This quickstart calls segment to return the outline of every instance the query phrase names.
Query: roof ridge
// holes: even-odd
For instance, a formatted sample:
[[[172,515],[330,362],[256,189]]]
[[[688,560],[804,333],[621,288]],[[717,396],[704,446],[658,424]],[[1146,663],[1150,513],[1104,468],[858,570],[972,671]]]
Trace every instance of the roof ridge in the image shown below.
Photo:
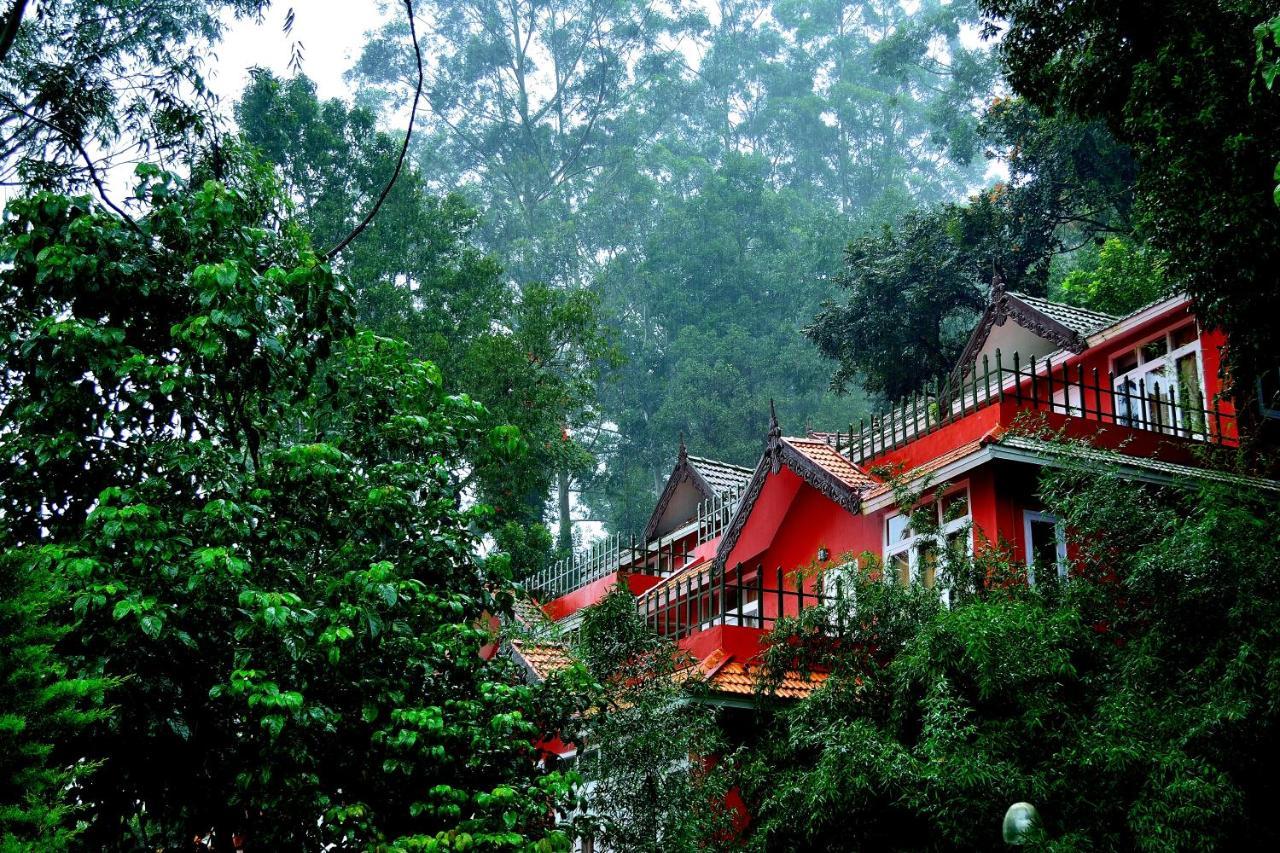
[[[735,468],[750,472],[753,469],[736,464],[715,459],[710,457],[700,456],[693,454],[688,454],[687,457],[690,460],[696,460],[702,462],[708,462],[725,467]]]
[[[1008,295],[1022,300],[1078,312],[1114,321],[1120,318],[1110,314],[1043,297],[1037,296],[1016,291],[1007,291]]]

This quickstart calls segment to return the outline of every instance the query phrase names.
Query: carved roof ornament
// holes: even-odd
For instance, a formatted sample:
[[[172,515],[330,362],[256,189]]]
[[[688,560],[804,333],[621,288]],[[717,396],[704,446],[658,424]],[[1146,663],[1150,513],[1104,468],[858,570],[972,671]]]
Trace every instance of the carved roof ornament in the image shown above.
[[[679,434],[679,444],[677,462],[678,465],[687,465],[688,455],[684,437],[682,429]]]
[[[767,441],[766,452],[770,460],[770,468],[772,473],[776,474],[781,470],[782,434],[776,411],[774,400],[770,398],[770,424]]]
[[[1079,353],[1086,348],[1086,337],[1091,332],[1116,322],[1116,318],[1008,290],[1003,272],[998,263],[993,263],[992,282],[988,302],[973,331],[959,359],[955,371],[961,375],[978,356],[995,326],[1003,326],[1010,318],[1020,326],[1070,352]]]

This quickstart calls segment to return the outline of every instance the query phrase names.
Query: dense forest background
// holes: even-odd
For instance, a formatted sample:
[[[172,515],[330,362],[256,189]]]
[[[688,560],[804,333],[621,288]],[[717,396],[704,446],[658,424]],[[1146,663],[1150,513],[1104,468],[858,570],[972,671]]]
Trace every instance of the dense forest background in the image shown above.
[[[549,739],[618,746],[595,773],[612,778],[629,849],[669,849],[667,839],[725,839],[702,781],[734,783],[751,802],[758,849],[989,849],[976,809],[1026,796],[1051,805],[1048,849],[1274,848],[1280,612],[1276,500],[1239,484],[1154,491],[1086,471],[1046,479],[1040,495],[1085,547],[1065,583],[1028,587],[995,548],[974,556],[951,608],[923,585],[889,586],[872,570],[856,593],[860,620],[838,619],[830,688],[760,724],[768,750],[689,774],[670,770],[714,749],[711,706],[688,701],[624,592],[583,621],[579,665],[533,684],[494,644],[495,615],[512,616],[521,578],[573,543],[572,508],[622,532],[640,525],[682,430],[694,451],[750,464],[773,397],[789,430],[840,425],[950,367],[992,279],[1117,315],[1173,288],[1190,294],[1198,320],[1222,329],[1246,446],[1220,466],[1271,474],[1263,380],[1274,375],[1280,241],[1280,22],[1273,0],[989,0],[647,4],[628,0],[524,0],[387,4],[406,15],[372,35],[352,71],[355,99],[321,102],[306,77],[255,72],[228,122],[204,75],[230,20],[295,11],[260,0],[6,0],[0,7],[0,481],[0,850],[274,849],[563,850],[593,832],[577,773],[539,762]],[[773,643],[775,670],[791,663],[795,639],[832,637],[832,615],[814,609]],[[659,677],[628,696],[638,662]],[[413,135],[390,118],[415,103]]]
[[[834,291],[847,242],[895,226],[909,210],[960,199],[984,185],[989,159],[1002,152],[981,121],[999,84],[993,50],[981,40],[978,10],[972,2],[833,2],[602,3],[586,0],[416,4],[428,78],[411,152],[416,187],[439,200],[456,195],[479,214],[460,214],[459,203],[445,201],[458,241],[495,259],[490,300],[479,313],[514,331],[545,300],[579,299],[579,322],[547,347],[559,378],[590,380],[591,389],[557,382],[551,408],[520,393],[534,386],[488,370],[445,372],[524,431],[534,451],[522,492],[534,521],[549,489],[576,492],[575,506],[616,532],[641,529],[683,433],[692,451],[750,466],[759,453],[772,397],[788,430],[843,425],[867,412],[868,400],[855,381],[844,398],[831,391],[832,366],[802,333]],[[337,186],[370,193],[383,172],[367,142],[376,116],[402,108],[416,75],[406,22],[399,18],[372,36],[353,71],[358,109],[312,103],[305,82],[256,78],[237,113],[249,140],[316,178],[354,161],[345,151],[321,156],[314,145],[292,146],[301,124],[330,122],[318,145],[334,145],[334,128],[362,153],[368,176],[294,180],[321,235],[340,229],[326,210],[350,211]],[[372,229],[389,236],[386,247],[361,249],[361,263],[381,264],[376,276],[354,276],[367,291],[375,279],[402,288],[424,213],[392,209]],[[490,330],[459,318],[455,332],[443,328],[406,335],[433,357],[467,348]],[[363,299],[367,322],[405,335],[404,324],[431,322],[407,305],[395,311],[381,292]],[[972,270],[967,306],[978,304],[982,274]],[[434,308],[441,290],[426,286],[416,304]]]

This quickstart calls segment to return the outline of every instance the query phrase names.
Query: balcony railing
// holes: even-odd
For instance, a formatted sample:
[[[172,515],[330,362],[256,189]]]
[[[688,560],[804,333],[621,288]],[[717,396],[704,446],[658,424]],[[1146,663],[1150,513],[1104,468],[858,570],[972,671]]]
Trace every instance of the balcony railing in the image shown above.
[[[821,591],[804,588],[805,577],[794,572],[789,579],[781,567],[771,570],[738,566],[729,570],[714,565],[667,580],[637,597],[637,609],[652,631],[664,637],[677,641],[700,631],[722,625],[740,626],[765,630],[773,629],[779,615],[794,616],[807,607],[835,605],[852,597],[852,591],[838,573],[832,575]],[[832,618],[842,619],[848,608],[835,606]]]
[[[837,432],[834,437],[835,447],[856,463],[872,460],[996,403],[1013,400],[1019,408],[1059,413],[1097,422],[1218,444],[1235,445],[1238,439],[1234,414],[1223,411],[1216,398],[1207,405],[1198,390],[1185,388],[1177,381],[1146,383],[1145,378],[1134,381],[1078,365],[1071,367],[1032,357],[1024,364],[1016,352],[1008,365],[998,349],[993,360],[985,356],[951,377],[891,406],[889,411],[850,427],[849,433]]]
[[[529,590],[544,601],[559,597],[622,570],[634,573],[667,576],[686,565],[694,548],[719,536],[728,524],[741,498],[743,487],[737,487],[698,503],[693,521],[671,534],[645,543],[633,536],[612,535],[581,549],[534,574],[527,583]]]

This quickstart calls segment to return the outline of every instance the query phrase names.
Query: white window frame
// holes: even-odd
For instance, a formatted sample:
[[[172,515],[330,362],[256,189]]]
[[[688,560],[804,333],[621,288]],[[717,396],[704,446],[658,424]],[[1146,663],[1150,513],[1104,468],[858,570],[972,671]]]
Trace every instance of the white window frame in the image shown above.
[[[1028,569],[1028,584],[1035,586],[1035,555],[1033,547],[1032,526],[1034,522],[1049,522],[1054,524],[1056,544],[1056,562],[1058,578],[1066,578],[1068,568],[1065,526],[1061,518],[1052,514],[1034,510],[1023,510],[1024,559]]]
[[[908,554],[909,582],[920,582],[923,569],[922,560],[922,546],[932,544],[940,553],[946,549],[948,540],[952,535],[967,529],[966,544],[968,554],[972,557],[973,549],[971,493],[967,482],[948,490],[944,495],[931,498],[940,527],[935,535],[913,534],[897,542],[889,542],[889,529],[891,520],[906,516],[909,525],[910,513],[894,512],[885,517],[882,528],[884,545],[883,560],[886,582],[898,583],[897,573],[891,570],[893,558],[904,553]],[[944,523],[942,519],[943,506],[945,499],[963,493],[966,504],[966,512],[963,516]],[[944,602],[949,604],[951,589],[939,586],[935,578],[935,588],[939,589]]]
[[[1173,422],[1160,424],[1160,431],[1176,433],[1184,432],[1188,428],[1184,421],[1184,404],[1181,387],[1176,374],[1176,364],[1184,356],[1194,354],[1197,374],[1202,396],[1199,407],[1206,410],[1208,403],[1200,329],[1194,321],[1147,338],[1111,358],[1113,372],[1117,363],[1128,355],[1135,355],[1138,365],[1123,373],[1114,373],[1113,388],[1116,394],[1114,416],[1119,423],[1134,426],[1153,423],[1152,413],[1149,409],[1150,397],[1144,399],[1139,393],[1139,380],[1146,380],[1159,373],[1159,379],[1145,383],[1146,395],[1152,395],[1155,381],[1162,383],[1162,398],[1169,401]],[[1173,334],[1189,326],[1197,333],[1192,341],[1175,349],[1173,345]],[[1165,340],[1166,353],[1148,360],[1144,359],[1143,349],[1157,340]],[[1208,431],[1207,415],[1203,430]]]

